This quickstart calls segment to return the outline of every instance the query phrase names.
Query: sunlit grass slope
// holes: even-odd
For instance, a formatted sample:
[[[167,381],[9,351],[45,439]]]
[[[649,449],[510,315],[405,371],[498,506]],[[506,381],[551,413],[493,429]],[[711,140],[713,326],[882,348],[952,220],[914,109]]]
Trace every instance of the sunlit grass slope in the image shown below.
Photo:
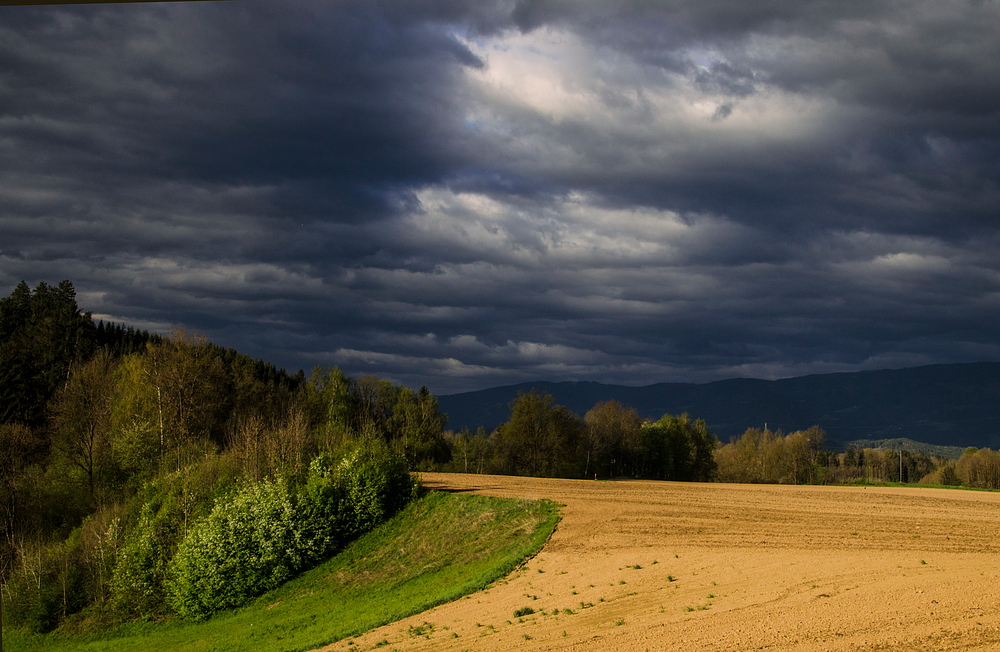
[[[365,631],[479,590],[514,569],[521,561],[538,551],[554,529],[558,518],[555,504],[548,502],[431,492],[413,503],[386,524],[357,540],[340,554],[244,608],[219,615],[204,623],[175,622],[133,625],[101,638],[64,637],[57,635],[25,637],[5,631],[5,650],[169,651],[180,652],[252,650],[256,652],[307,650]]]

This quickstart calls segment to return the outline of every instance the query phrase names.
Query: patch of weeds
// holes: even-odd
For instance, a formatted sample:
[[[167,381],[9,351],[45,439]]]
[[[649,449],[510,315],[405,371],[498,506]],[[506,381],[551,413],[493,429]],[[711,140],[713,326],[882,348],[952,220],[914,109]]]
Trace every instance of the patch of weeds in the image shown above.
[[[589,608],[594,606],[593,603],[589,602],[585,602],[581,601],[579,604],[579,609],[584,609]]]
[[[459,637],[458,633],[452,631],[451,638],[457,638]]]
[[[624,580],[620,580],[618,584],[621,585],[622,585],[626,584],[626,581]]]
[[[858,536],[858,532],[851,532],[851,536]]]
[[[531,640],[532,637],[530,635],[526,634],[522,634],[522,638],[527,641],[527,640]]]
[[[574,611],[570,608],[566,608],[562,610],[564,615],[573,615],[574,613]]]
[[[564,630],[562,633],[562,637],[568,637],[568,635],[566,631]]]
[[[657,560],[653,560],[651,564],[651,565],[655,565],[659,563],[658,562]]]
[[[920,562],[922,565],[926,565],[928,563],[925,560],[921,559]]]
[[[412,637],[423,636],[427,636],[434,631],[434,625],[426,621],[418,626],[410,626],[408,629],[408,634]]]
[[[529,598],[533,600],[537,600],[539,596],[525,593],[524,596]]]
[[[534,614],[535,610],[530,607],[523,607],[514,611],[514,617],[522,617],[528,615]]]
[[[578,595],[578,591],[574,590],[571,593],[571,595]]]
[[[605,602],[605,598],[604,597],[600,597],[602,598],[599,598],[599,602],[601,603]]]
[[[672,575],[668,575],[667,578],[668,582],[673,582],[677,581],[677,578],[676,577]]]
[[[713,594],[709,594],[707,597],[707,599],[714,599],[715,597],[715,595]]]
[[[387,639],[383,639],[375,644],[373,647],[378,648],[390,645],[391,644],[389,640]]]
[[[540,574],[545,572],[544,570],[539,568],[538,570],[537,568],[537,572]]]
[[[623,626],[625,623],[626,622],[622,619],[619,619],[615,621],[615,626]]]

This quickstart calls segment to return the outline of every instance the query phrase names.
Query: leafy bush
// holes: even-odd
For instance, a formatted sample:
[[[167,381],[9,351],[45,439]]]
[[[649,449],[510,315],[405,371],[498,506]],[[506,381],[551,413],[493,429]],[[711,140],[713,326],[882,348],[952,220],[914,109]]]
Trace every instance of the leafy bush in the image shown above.
[[[347,494],[343,487],[337,483],[334,474],[335,462],[331,456],[324,454],[315,458],[310,464],[308,477],[296,496],[303,561],[307,567],[325,559],[342,547],[355,534],[354,519],[347,502]]]
[[[345,500],[353,518],[353,533],[366,532],[387,519],[417,495],[418,484],[409,473],[405,459],[392,453],[384,443],[377,440],[352,448],[342,459],[336,469],[336,482],[343,491]]]
[[[168,567],[167,600],[171,607],[183,617],[201,619],[219,610],[238,606],[289,579],[302,565],[302,551],[294,501],[286,485],[278,482],[266,482],[248,486],[229,501],[219,502],[208,517],[195,525],[186,536]]]
[[[166,570],[165,552],[158,544],[157,528],[158,522],[154,515],[146,511],[139,522],[129,533],[123,546],[119,551],[111,582],[111,600],[114,611],[122,615],[131,616],[150,616],[163,610],[162,585]]]
[[[218,501],[233,494],[235,481],[231,469],[225,469],[215,457],[201,464],[192,466],[146,483],[130,507],[131,514],[127,520],[132,524],[127,529],[124,543],[119,550],[111,581],[111,605],[115,614],[128,618],[138,617],[147,618],[167,612],[165,585],[168,564],[188,532],[188,524],[196,523],[209,514]]]
[[[383,443],[355,446],[337,463],[324,454],[313,460],[304,483],[294,488],[285,482],[266,482],[249,485],[228,500],[219,500],[209,516],[195,524],[181,543],[167,569],[167,602],[182,617],[202,619],[217,611],[238,606],[283,583],[298,572],[328,557],[353,537],[383,522],[415,496],[418,487],[402,458],[392,454]]]

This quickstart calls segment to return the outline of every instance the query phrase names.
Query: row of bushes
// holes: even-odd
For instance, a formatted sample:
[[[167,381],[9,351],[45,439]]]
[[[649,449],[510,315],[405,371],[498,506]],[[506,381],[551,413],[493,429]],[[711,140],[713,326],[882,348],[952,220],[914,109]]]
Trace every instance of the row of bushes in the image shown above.
[[[337,457],[323,453],[312,460],[304,474],[248,483],[227,474],[218,457],[149,483],[124,514],[97,512],[63,542],[47,548],[34,565],[25,563],[11,579],[5,608],[8,623],[46,632],[70,615],[88,607],[90,618],[97,613],[108,619],[156,617],[172,613],[191,619],[203,619],[220,610],[240,606],[327,558],[351,539],[381,523],[415,496],[418,487],[403,459],[379,441],[355,445]]]

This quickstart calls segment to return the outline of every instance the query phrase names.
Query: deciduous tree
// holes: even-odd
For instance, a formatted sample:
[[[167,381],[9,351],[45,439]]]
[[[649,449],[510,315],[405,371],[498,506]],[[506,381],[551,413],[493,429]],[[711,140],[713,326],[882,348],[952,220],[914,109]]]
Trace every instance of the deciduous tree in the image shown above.
[[[500,425],[493,435],[497,467],[504,473],[510,474],[549,477],[571,477],[582,472],[580,461],[584,430],[582,421],[564,406],[555,405],[553,396],[546,394],[540,394],[533,390],[526,394],[522,392],[510,403],[511,415],[507,422]]]

